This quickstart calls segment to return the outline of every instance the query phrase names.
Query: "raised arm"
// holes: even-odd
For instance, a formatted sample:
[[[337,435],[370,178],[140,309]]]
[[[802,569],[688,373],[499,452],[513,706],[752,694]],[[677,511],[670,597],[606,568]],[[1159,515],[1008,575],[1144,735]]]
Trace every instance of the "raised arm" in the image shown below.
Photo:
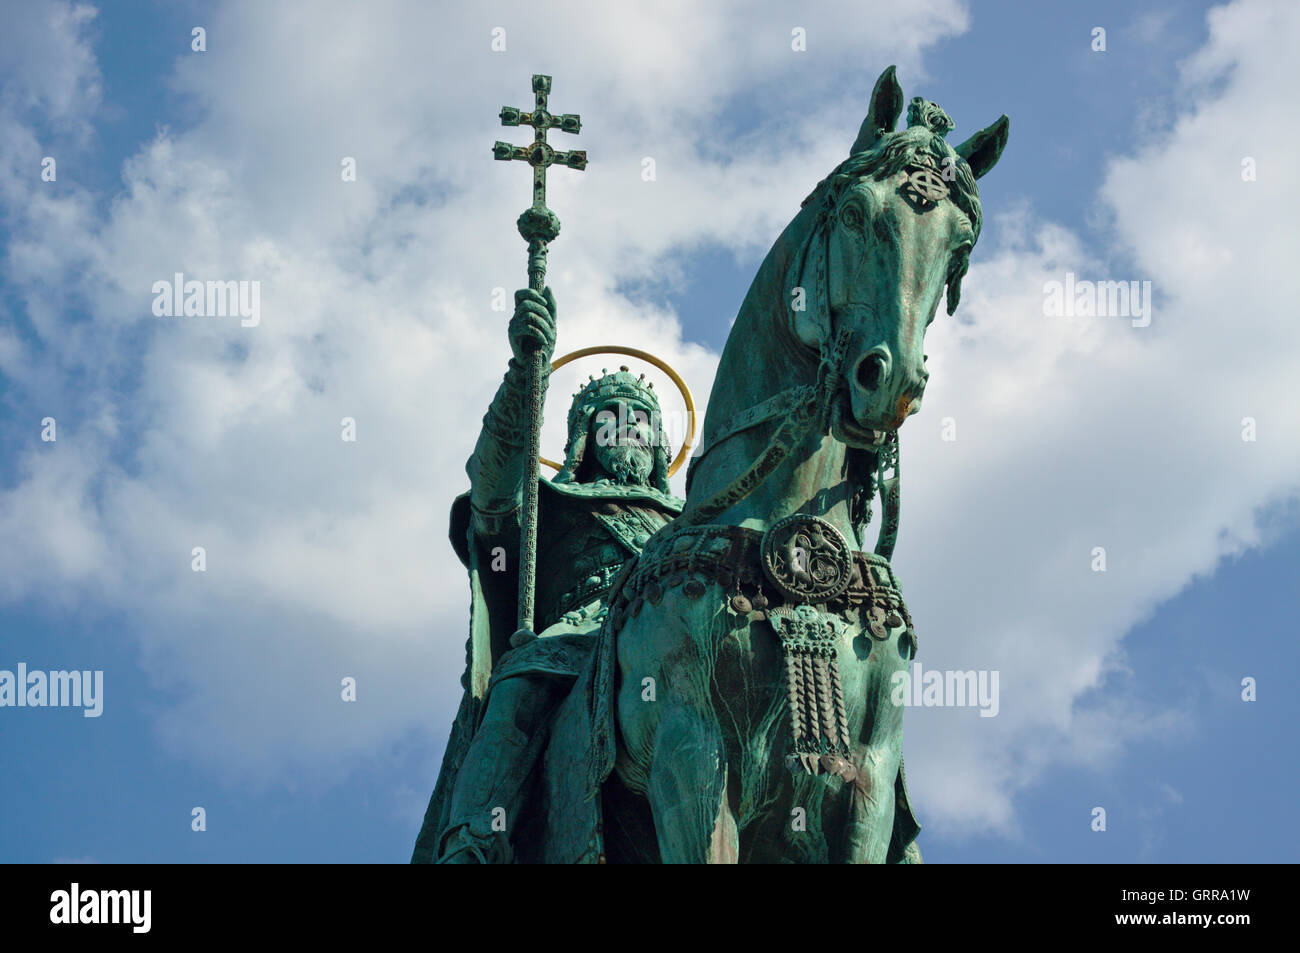
[[[548,365],[554,352],[556,303],[548,286],[542,293],[527,289],[515,292],[516,308],[509,326],[509,337],[512,353],[505,376],[483,419],[483,426],[473,454],[465,465],[471,484],[471,505],[474,532],[483,537],[517,539],[520,525],[528,439],[527,427],[525,362],[530,351],[541,347]]]

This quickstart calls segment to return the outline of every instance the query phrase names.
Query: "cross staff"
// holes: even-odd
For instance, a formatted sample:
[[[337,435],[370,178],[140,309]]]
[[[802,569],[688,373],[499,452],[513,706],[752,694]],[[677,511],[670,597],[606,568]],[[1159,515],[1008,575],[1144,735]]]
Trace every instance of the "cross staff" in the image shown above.
[[[546,141],[547,130],[558,127],[561,131],[578,134],[582,124],[577,114],[552,115],[546,108],[552,80],[549,75],[534,74],[531,78],[536,104],[531,113],[512,107],[501,107],[500,118],[503,126],[531,125],[536,133],[531,146],[517,146],[498,140],[493,147],[494,158],[498,160],[524,160],[533,166],[533,204],[517,219],[519,234],[528,242],[528,272],[530,289],[540,292],[544,287],[548,243],[558,236],[561,221],[546,205],[546,169],[554,163],[578,170],[586,169],[586,151],[556,151]],[[529,442],[524,491],[524,515],[520,545],[517,629],[511,640],[514,645],[533,639],[538,493],[541,419],[544,390],[548,375],[542,350],[536,349],[530,353],[527,374]]]

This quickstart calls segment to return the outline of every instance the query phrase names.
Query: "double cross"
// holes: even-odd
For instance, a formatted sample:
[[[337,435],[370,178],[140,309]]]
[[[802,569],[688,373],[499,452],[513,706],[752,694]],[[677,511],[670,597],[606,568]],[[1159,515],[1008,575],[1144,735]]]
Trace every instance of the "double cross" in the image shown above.
[[[533,204],[518,217],[517,228],[528,244],[529,287],[538,292],[544,290],[547,247],[559,234],[560,220],[546,205],[546,169],[554,163],[578,170],[586,169],[586,151],[556,151],[546,141],[547,131],[553,128],[576,135],[581,129],[581,118],[575,114],[553,115],[547,108],[551,82],[550,75],[535,74],[531,77],[536,104],[530,113],[510,106],[501,107],[500,118],[503,126],[531,125],[535,132],[534,142],[528,146],[517,146],[499,140],[493,145],[494,159],[527,161],[533,168]],[[540,433],[545,386],[549,375],[541,349],[532,352],[526,365],[529,440],[524,491],[517,611],[517,629],[511,640],[512,644],[521,644],[533,638],[538,500]]]
[[[534,142],[528,146],[516,146],[508,142],[498,141],[493,146],[493,157],[498,160],[523,160],[533,166],[534,173],[533,196],[533,209],[546,209],[546,169],[554,163],[582,171],[587,165],[586,151],[557,151],[548,144],[546,138],[548,129],[558,128],[562,131],[575,134],[580,133],[581,121],[577,114],[564,114],[557,116],[548,111],[548,98],[551,88],[551,76],[536,74],[531,78],[536,101],[533,111],[527,112],[515,107],[503,106],[499,116],[503,126],[531,125],[535,132]]]

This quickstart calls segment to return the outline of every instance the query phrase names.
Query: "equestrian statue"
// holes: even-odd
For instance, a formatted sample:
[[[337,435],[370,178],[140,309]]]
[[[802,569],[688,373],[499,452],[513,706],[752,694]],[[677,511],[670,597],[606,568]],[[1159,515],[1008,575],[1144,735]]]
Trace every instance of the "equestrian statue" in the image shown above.
[[[590,379],[573,400],[564,462],[553,479],[539,476],[537,424],[555,337],[555,300],[543,281],[546,246],[560,226],[544,203],[546,165],[585,166],[585,153],[558,153],[545,143],[545,129],[578,132],[578,116],[554,116],[544,108],[550,77],[534,77],[535,110],[502,110],[504,125],[533,125],[539,140],[527,149],[496,143],[497,158],[526,158],[534,167],[534,204],[518,222],[529,247],[530,288],[518,293],[509,332],[513,356],[468,465],[471,490],[452,505],[452,542],[470,574],[472,605],[463,696],[412,860],[449,863],[919,863],[918,830],[902,770],[902,708],[891,699],[891,679],[916,657],[919,642],[890,561],[899,530],[899,427],[919,409],[928,377],[923,338],[943,299],[951,316],[983,221],[977,181],[997,163],[1009,136],[1005,115],[954,148],[945,139],[955,124],[936,103],[914,97],[902,130],[903,95],[892,66],[881,75],[848,156],[809,193],[758,269],[724,347],[682,501],[669,492],[670,458],[653,386],[625,368]],[[878,499],[878,535],[870,549],[865,537]]]

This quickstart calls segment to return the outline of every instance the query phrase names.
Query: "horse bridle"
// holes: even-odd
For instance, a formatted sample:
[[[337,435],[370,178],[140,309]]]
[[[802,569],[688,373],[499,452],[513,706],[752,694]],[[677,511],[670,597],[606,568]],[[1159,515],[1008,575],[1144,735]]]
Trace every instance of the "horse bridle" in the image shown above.
[[[807,244],[804,261],[817,240],[824,245],[816,264],[816,307],[824,309],[828,332],[819,338],[819,363],[816,383],[791,387],[733,416],[688,465],[687,494],[696,467],[707,454],[732,437],[765,422],[780,418],[780,423],[765,447],[746,470],[706,501],[686,508],[679,520],[685,525],[698,525],[709,522],[750,495],[778,467],[810,432],[827,433],[830,427],[832,410],[851,335],[848,328],[832,329],[826,273],[830,243],[829,222],[837,193],[828,187],[812,230],[820,236]],[[882,522],[874,553],[888,560],[892,555],[899,527],[900,481],[897,431],[884,432],[877,451],[876,476],[882,504]]]

